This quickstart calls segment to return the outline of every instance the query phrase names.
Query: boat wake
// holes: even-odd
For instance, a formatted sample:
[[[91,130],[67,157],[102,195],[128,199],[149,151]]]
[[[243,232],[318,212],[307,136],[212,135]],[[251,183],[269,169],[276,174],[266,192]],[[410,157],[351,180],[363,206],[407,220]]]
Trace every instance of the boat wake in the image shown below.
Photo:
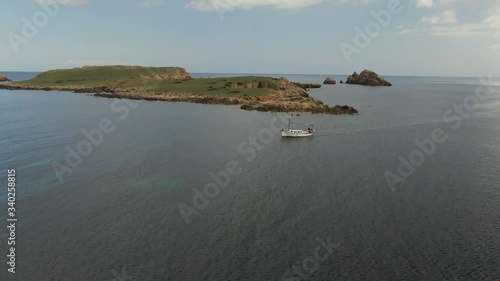
[[[395,125],[387,126],[382,126],[366,128],[347,130],[343,128],[339,129],[329,130],[323,131],[317,130],[315,134],[315,137],[321,137],[342,134],[348,134],[361,132],[372,131],[387,129],[400,128],[418,126],[432,124],[437,124],[446,123],[443,121],[435,121],[433,122],[414,123],[408,124]]]

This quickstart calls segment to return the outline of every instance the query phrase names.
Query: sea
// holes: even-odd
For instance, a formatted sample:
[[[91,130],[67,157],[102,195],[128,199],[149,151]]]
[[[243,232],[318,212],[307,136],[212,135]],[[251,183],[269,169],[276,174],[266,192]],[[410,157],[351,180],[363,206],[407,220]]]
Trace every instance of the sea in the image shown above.
[[[299,82],[322,83],[327,76],[335,78],[338,84],[310,90],[310,95],[329,105],[349,105],[359,110],[359,115],[287,114],[241,110],[238,106],[107,99],[69,92],[0,90],[0,280],[39,281],[81,281],[170,280],[180,281],[355,280],[402,280],[449,281],[500,280],[500,79],[487,76],[475,78],[385,76],[393,87],[369,87],[341,84],[348,75],[273,75]],[[8,272],[11,252],[8,207],[8,169],[15,171],[15,274]],[[289,117],[294,128],[306,128],[314,124],[315,137],[302,139],[282,139],[279,130],[287,128]],[[10,79],[21,80],[36,76],[35,72],[4,72]],[[197,73],[194,77],[235,76],[231,74]]]

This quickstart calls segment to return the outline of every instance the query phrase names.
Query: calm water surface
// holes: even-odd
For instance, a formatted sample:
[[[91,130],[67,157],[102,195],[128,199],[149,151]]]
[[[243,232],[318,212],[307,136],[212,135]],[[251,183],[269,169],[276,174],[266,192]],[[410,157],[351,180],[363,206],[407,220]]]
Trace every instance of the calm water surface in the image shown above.
[[[18,184],[18,262],[16,276],[6,274],[5,257],[7,251],[5,226],[0,228],[2,259],[1,280],[285,280],[287,271],[304,263],[309,271],[301,269],[309,280],[500,280],[500,110],[499,79],[488,83],[497,91],[455,129],[442,119],[445,112],[474,94],[480,80],[473,78],[387,77],[395,85],[387,89],[347,85],[325,86],[309,93],[330,105],[349,104],[361,112],[356,116],[302,115],[294,121],[315,124],[317,136],[309,139],[283,140],[276,134],[264,134],[275,114],[242,111],[236,106],[136,101],[129,110],[113,111],[112,100],[65,92],[19,91],[0,91],[0,159],[4,182],[6,169],[16,168]],[[401,160],[417,149],[416,140],[429,139],[436,128],[442,128],[448,137],[404,182],[397,184],[393,193],[384,176],[387,170],[396,173]],[[225,170],[231,160],[242,170],[238,175],[230,176],[228,185],[186,224],[179,210],[179,203],[193,207],[194,190],[214,181],[210,174]],[[65,164],[68,152],[86,139],[82,132],[97,129],[103,118],[110,119],[116,130],[103,136],[102,142],[59,180],[52,166],[54,162]],[[311,263],[320,239],[339,244],[323,262]],[[291,80],[303,82],[323,82],[325,75],[287,75]],[[30,77],[35,73],[5,73],[16,81]],[[266,144],[258,140],[257,149],[252,149],[251,139],[266,136]],[[3,188],[0,199],[6,210],[6,192]],[[337,81],[347,79],[345,75],[335,75]],[[0,220],[5,223],[6,213],[1,211]],[[287,126],[278,120],[277,127]]]

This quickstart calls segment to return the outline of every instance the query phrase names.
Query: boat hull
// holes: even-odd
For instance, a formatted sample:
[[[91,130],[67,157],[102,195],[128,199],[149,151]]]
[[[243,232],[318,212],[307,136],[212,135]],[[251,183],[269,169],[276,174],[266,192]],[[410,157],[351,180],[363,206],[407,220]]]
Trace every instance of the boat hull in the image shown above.
[[[314,136],[314,133],[310,133],[306,131],[300,131],[295,130],[291,131],[282,131],[282,138],[303,138],[310,137]]]

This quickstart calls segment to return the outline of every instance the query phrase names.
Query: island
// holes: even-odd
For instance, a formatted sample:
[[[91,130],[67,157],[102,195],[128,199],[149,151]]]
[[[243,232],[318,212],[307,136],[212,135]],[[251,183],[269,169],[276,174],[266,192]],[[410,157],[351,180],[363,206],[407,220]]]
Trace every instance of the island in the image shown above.
[[[10,82],[13,80],[8,79],[5,75],[1,74],[0,75],[0,82]]]
[[[336,80],[332,79],[334,78],[327,77],[324,81],[323,83],[326,85],[334,85],[336,84]]]
[[[316,87],[316,85],[297,85],[285,78],[278,78],[259,76],[225,77],[213,78],[193,78],[184,68],[176,67],[149,67],[116,65],[118,66],[88,66],[79,68],[51,70],[40,74],[29,80],[1,84],[0,89],[21,90],[68,91],[80,93],[90,93],[97,97],[141,100],[183,102],[190,102],[208,104],[218,104],[241,105],[241,109],[248,110],[283,112],[304,112],[334,114],[357,114],[357,110],[347,105],[330,107],[321,101],[309,96],[307,87]]]
[[[352,75],[350,75],[345,83],[348,84],[354,84],[368,86],[392,86],[392,84],[374,72],[369,70],[364,70],[359,74],[358,75],[355,71]]]

